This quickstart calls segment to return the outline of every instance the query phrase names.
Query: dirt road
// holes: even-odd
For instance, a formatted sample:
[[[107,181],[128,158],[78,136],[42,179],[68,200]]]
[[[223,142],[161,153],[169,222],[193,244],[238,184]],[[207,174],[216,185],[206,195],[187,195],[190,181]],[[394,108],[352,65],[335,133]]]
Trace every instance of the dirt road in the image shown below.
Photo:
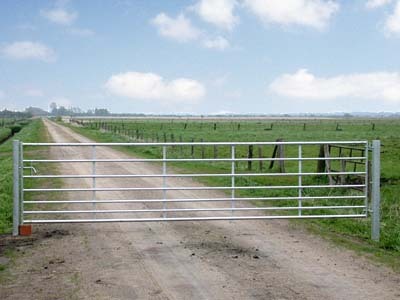
[[[61,224],[35,226],[33,244],[19,246],[20,255],[11,271],[10,278],[0,288],[0,299],[365,299],[400,299],[400,276],[383,267],[376,266],[350,251],[339,248],[315,236],[308,234],[284,221],[216,221],[212,222],[141,223],[87,224]],[[80,141],[85,143],[89,140],[64,127],[45,121],[54,142]],[[97,157],[126,157],[126,155],[112,149],[100,149]],[[132,173],[129,166],[116,163],[110,167],[116,173]],[[72,165],[64,165],[65,171],[83,174],[88,171]],[[143,164],[135,166],[135,171],[145,172],[156,167]],[[65,157],[69,153],[53,150],[52,157]],[[98,186],[113,186],[113,182],[108,179],[98,182]],[[185,193],[184,197],[197,196],[190,191]],[[110,197],[105,192],[97,197]],[[77,151],[71,148],[63,151]]]

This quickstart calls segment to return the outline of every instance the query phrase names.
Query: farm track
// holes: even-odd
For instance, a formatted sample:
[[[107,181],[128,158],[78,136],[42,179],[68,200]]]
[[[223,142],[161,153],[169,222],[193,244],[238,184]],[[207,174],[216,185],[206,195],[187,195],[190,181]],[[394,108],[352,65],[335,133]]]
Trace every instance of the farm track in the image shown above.
[[[47,225],[35,226],[32,245],[23,245],[18,248],[22,254],[17,260],[10,277],[0,288],[0,299],[205,299],[400,299],[400,276],[383,267],[377,266],[349,251],[334,246],[318,237],[309,234],[284,221],[240,221],[234,222],[218,221],[212,222],[80,224]],[[89,140],[60,125],[44,121],[54,142],[89,142]],[[110,173],[123,173],[128,172],[147,173],[157,167],[138,163],[134,168],[116,163],[108,166]],[[98,149],[98,157],[119,158],[128,156],[113,149]],[[60,171],[64,173],[87,174],[89,169],[63,164]],[[198,192],[186,191],[184,195],[177,191],[175,197],[199,197]],[[57,158],[70,154],[53,148],[52,157]],[[115,183],[111,180],[102,180],[97,186],[111,187]],[[195,182],[180,179],[175,185],[195,185]],[[144,180],[138,183],[142,186],[155,185],[154,181]],[[98,193],[98,199],[111,197],[106,193]],[[89,186],[90,180],[80,182]],[[77,151],[72,148],[67,148],[63,151]],[[152,198],[143,193],[141,197]]]

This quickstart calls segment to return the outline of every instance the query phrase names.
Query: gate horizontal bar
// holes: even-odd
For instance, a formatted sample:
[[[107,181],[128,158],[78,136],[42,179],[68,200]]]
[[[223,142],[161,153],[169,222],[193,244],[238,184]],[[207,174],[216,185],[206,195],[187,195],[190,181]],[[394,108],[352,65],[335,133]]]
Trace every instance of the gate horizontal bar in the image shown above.
[[[144,174],[125,174],[117,175],[111,174],[93,175],[89,174],[85,175],[26,175],[22,177],[24,178],[83,178],[136,178],[153,177],[157,178],[164,177],[243,177],[270,176],[312,176],[335,175],[365,175],[366,172],[317,172],[308,172],[306,173],[242,173],[230,174],[226,173],[220,174],[215,173],[203,174]]]
[[[58,210],[48,211],[25,211],[24,214],[74,214],[97,213],[141,213],[164,212],[191,212],[214,211],[256,211],[260,210],[264,211],[267,210],[271,211],[278,210],[299,210],[298,206],[293,207],[256,207],[234,208],[179,208],[173,209],[138,209],[116,210],[80,210],[62,211]],[[312,207],[302,206],[300,210],[334,209],[356,209],[367,208],[363,205],[358,206],[314,206]]]
[[[364,218],[368,216],[365,214],[342,214],[338,215],[308,215],[270,216],[248,216],[220,217],[181,217],[173,218],[169,217],[161,218],[141,218],[107,219],[56,219],[30,220],[28,219],[24,220],[24,224],[59,223],[100,223],[123,222],[153,222],[176,221],[199,221],[240,220],[254,220],[277,219],[311,219],[334,218]]]
[[[361,188],[367,186],[364,184],[355,184],[353,185],[322,185],[292,186],[252,186],[218,187],[151,187],[123,188],[61,188],[39,189],[24,189],[23,192],[66,192],[99,191],[132,191],[153,190],[157,190],[161,191],[168,190],[230,190],[234,189],[237,190],[260,189],[293,189],[320,188]]]
[[[322,161],[330,160],[347,161],[364,160],[367,158],[365,157],[307,157],[300,158],[296,157],[280,158],[220,158],[205,158],[197,159],[193,158],[183,159],[176,158],[176,159],[171,158],[167,159],[105,159],[62,159],[58,160],[48,159],[28,159],[22,161],[25,163],[87,163],[100,162],[98,163],[121,162],[214,162],[236,162],[245,161],[243,162],[252,161],[315,161],[324,160]]]
[[[148,203],[169,202],[173,203],[180,202],[217,202],[232,201],[232,198],[191,198],[187,199],[131,199],[89,200],[46,200],[28,201],[24,201],[24,204],[72,204],[91,203],[89,204],[98,203]],[[362,200],[366,197],[363,195],[356,195],[354,196],[315,196],[311,197],[307,196],[301,197],[265,197],[243,198],[235,198],[234,201],[264,201],[287,200],[318,200],[341,199],[358,199]]]
[[[22,143],[23,146],[82,146],[180,146],[203,145],[207,146],[220,145],[230,146],[251,145],[273,145],[271,146],[280,145],[321,145],[328,144],[351,145],[355,145],[359,144],[367,145],[368,141],[328,141],[306,142],[298,142],[292,141],[294,142],[181,142],[149,143],[90,143]]]

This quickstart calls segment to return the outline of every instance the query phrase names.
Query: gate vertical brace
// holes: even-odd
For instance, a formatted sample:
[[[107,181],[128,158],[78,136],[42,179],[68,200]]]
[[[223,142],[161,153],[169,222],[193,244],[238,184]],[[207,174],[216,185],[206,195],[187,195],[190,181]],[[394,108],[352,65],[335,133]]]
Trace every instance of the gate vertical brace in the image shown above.
[[[96,145],[92,146],[92,161],[93,159],[92,166],[92,176],[93,174],[92,183],[92,188],[95,189],[96,187],[96,176],[95,178],[96,172],[96,156],[97,158],[96,151]],[[93,208],[94,210],[98,209],[96,207],[96,192],[94,189],[92,193]],[[95,220],[97,218],[97,214],[95,212],[94,216]]]
[[[166,218],[167,216],[167,214],[165,210],[167,209],[167,202],[166,204],[167,194],[166,185],[167,185],[166,181],[167,167],[167,160],[166,162],[167,156],[167,149],[165,145],[164,145],[162,149],[163,165],[163,171],[162,169],[163,175],[163,201],[163,208],[164,212],[163,213],[163,217]]]
[[[231,213],[233,216],[234,212],[233,208],[235,208],[235,145],[232,145],[231,148],[231,156],[232,160],[231,165],[231,188],[232,186],[231,193],[231,206],[232,210]]]
[[[365,156],[365,167],[364,165],[365,171],[365,178],[364,182],[365,186],[364,191],[365,198],[364,201],[364,207],[365,205],[364,212],[365,216],[368,217],[369,211],[369,202],[371,191],[371,163],[369,159],[369,154],[370,146],[368,140],[365,145],[364,158]]]
[[[372,140],[372,167],[371,200],[371,211],[372,215],[371,226],[371,240],[378,242],[380,237],[380,149],[381,145],[380,140]]]
[[[13,144],[13,236],[17,236],[19,234],[20,216],[20,152],[20,141],[14,139]]]
[[[302,214],[302,209],[301,211],[302,205],[302,174],[302,146],[300,143],[298,146],[298,174],[299,172],[298,179],[298,187],[299,185],[298,194],[299,199],[298,202],[298,208],[299,206],[298,215],[301,216]]]

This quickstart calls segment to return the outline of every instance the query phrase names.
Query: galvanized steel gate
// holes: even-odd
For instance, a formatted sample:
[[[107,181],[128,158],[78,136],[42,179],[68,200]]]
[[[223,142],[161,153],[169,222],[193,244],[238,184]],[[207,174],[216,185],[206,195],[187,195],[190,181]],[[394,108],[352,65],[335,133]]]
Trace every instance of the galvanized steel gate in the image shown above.
[[[379,240],[379,223],[380,141],[373,141],[370,146],[367,141],[281,142],[165,143],[25,143],[14,140],[14,191],[13,234],[18,235],[19,225],[41,223],[73,223],[163,221],[235,220],[252,219],[299,219],[322,218],[365,218],[372,214],[372,239]],[[108,157],[104,147],[135,147],[149,149],[137,158]],[[25,158],[26,150],[39,147],[50,147],[58,151],[60,159]],[[287,158],[262,156],[262,148],[278,147],[286,147]],[[285,173],[278,173],[265,167],[262,163],[283,160],[288,164]],[[317,155],[319,148],[329,145],[340,149],[339,154],[331,153],[322,157]],[[261,148],[258,157],[242,155],[248,146]],[[193,182],[193,178],[207,179],[215,182],[206,186]],[[61,178],[67,187],[51,187],[50,182]],[[318,160],[327,163],[324,172],[314,170]],[[354,156],[341,149],[357,149],[361,155]],[[220,147],[220,158],[212,154],[211,148]],[[134,166],[139,164],[147,172],[137,173]],[[201,158],[196,158],[194,147],[200,148]],[[100,181],[112,179],[112,186],[106,186]],[[190,164],[188,173],[180,166]],[[204,164],[208,164],[207,172],[202,172]],[[252,166],[252,162],[259,162],[259,168]],[[151,153],[155,158],[142,158]],[[68,172],[70,165],[80,165],[72,169]],[[112,169],[120,170],[115,174]],[[61,164],[58,168],[50,167]]]

